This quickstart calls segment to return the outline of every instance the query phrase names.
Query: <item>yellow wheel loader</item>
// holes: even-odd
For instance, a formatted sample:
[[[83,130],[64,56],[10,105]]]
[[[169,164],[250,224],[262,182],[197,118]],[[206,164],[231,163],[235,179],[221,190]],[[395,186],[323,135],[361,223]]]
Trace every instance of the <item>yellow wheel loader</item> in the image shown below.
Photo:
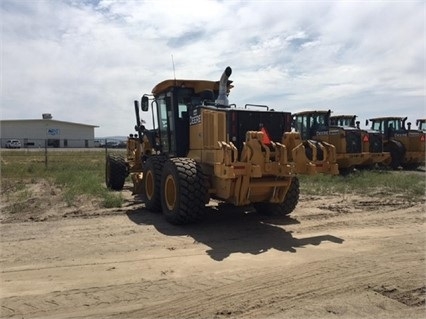
[[[359,129],[361,132],[362,149],[362,153],[369,154],[368,159],[358,167],[365,167],[367,168],[374,167],[376,164],[382,166],[388,166],[391,160],[391,156],[389,152],[384,152],[384,143],[383,138],[381,133],[377,131],[369,129],[360,129],[360,122],[356,121],[357,115],[334,115],[330,117],[330,126],[335,127],[342,127],[343,129],[346,127]]]
[[[315,141],[320,144],[329,143],[335,147],[337,164],[341,173],[347,172],[354,168],[361,167],[368,165],[372,162],[369,150],[363,147],[363,138],[365,138],[363,131],[356,127],[335,125],[330,125],[330,119],[331,111],[319,110],[313,110],[311,111],[306,111],[293,114],[293,122],[296,131],[300,133],[303,141]]]
[[[130,135],[127,142],[127,155],[124,161],[133,183],[133,193],[142,195],[147,209],[151,211],[161,211],[169,222],[176,224],[184,224],[193,222],[202,218],[205,205],[212,199],[239,206],[252,205],[259,213],[277,215],[286,215],[291,213],[297,205],[299,197],[299,182],[296,174],[315,174],[319,172],[338,174],[334,147],[331,146],[323,150],[322,156],[309,159],[304,155],[311,146],[302,144],[299,133],[291,132],[291,113],[270,110],[268,106],[248,104],[242,109],[228,103],[228,95],[233,86],[229,78],[233,70],[228,66],[218,81],[172,79],[163,81],[155,86],[150,94],[142,95],[140,106],[138,100],[134,103],[136,118],[135,134]],[[140,119],[139,108],[144,112],[151,112],[153,123],[153,129],[147,129]],[[107,170],[107,186],[113,189],[116,184],[113,180],[127,177],[121,172],[115,174]],[[122,161],[116,166],[117,159],[107,159],[110,167],[121,167]],[[317,154],[317,146],[309,152]]]
[[[425,164],[425,132],[421,130],[415,130],[411,129],[411,123],[407,122],[407,128],[405,124],[408,117],[378,117],[366,121],[367,126],[371,121],[371,129],[381,133],[383,137],[385,150],[391,154],[391,161],[390,166],[394,169],[401,167],[407,169],[416,169],[417,167]],[[419,121],[417,124],[420,125]]]

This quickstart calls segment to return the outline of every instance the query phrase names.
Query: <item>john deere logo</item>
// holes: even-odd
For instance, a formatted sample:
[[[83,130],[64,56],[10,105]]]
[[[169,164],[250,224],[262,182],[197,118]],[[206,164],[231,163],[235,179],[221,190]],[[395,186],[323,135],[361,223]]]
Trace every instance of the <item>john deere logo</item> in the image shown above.
[[[60,130],[58,129],[51,129],[53,128],[49,129],[48,128],[47,135],[52,136],[60,135]]]

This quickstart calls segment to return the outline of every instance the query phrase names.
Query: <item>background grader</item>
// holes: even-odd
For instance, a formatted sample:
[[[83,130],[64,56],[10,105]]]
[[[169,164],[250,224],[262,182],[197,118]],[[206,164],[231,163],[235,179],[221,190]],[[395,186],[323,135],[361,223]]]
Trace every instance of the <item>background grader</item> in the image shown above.
[[[144,94],[141,100],[141,111],[148,112],[151,108],[154,128],[149,130],[141,123],[139,112],[139,102],[135,100],[136,127],[137,134],[131,134],[127,142],[127,158],[121,158],[109,153],[106,163],[106,185],[113,190],[122,190],[126,176],[130,175],[133,185],[133,193],[142,195],[147,209],[151,211],[162,211],[168,221],[175,224],[193,223],[202,217],[205,204],[212,198],[237,206],[253,205],[258,212],[263,214],[286,215],[292,212],[297,204],[299,196],[299,182],[296,173],[313,174],[319,172],[338,174],[334,147],[330,145],[321,148],[322,158],[316,157],[317,148],[302,144],[298,133],[291,132],[291,113],[274,111],[263,105],[247,105],[243,108],[238,108],[233,104],[229,104],[227,97],[233,85],[229,78],[232,72],[231,68],[227,67],[219,81],[168,79],[156,85],[150,95]],[[310,159],[306,158],[307,153],[315,155]]]

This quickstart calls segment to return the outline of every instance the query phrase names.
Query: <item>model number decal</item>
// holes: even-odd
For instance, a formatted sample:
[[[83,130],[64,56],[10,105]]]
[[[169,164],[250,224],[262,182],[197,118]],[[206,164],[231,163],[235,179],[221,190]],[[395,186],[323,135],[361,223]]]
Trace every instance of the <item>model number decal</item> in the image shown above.
[[[330,130],[329,133],[329,135],[338,135],[339,134],[339,130]]]
[[[201,113],[200,115],[190,116],[189,123],[191,125],[195,125],[201,123]]]
[[[317,131],[316,133],[316,137],[317,136],[329,135],[329,131]]]

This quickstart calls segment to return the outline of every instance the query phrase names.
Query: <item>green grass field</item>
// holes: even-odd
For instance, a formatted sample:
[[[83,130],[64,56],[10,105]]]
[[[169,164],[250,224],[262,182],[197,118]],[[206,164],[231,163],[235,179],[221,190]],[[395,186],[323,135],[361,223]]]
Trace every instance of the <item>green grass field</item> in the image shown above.
[[[26,185],[33,183],[41,179],[46,179],[63,189],[63,200],[71,206],[75,197],[81,195],[91,196],[101,199],[104,207],[120,207],[123,203],[123,199],[120,193],[109,191],[105,186],[105,151],[101,150],[73,151],[49,151],[46,155],[43,151],[1,151],[1,189],[2,196],[7,196],[9,192],[19,191],[22,197],[26,194]],[[318,195],[337,194],[351,194],[355,193],[367,195],[383,194],[387,195],[397,194],[418,201],[424,200],[425,190],[425,172],[374,171],[360,171],[344,176],[329,176],[325,175],[307,176],[299,176],[302,194]],[[117,152],[125,152],[125,149]]]
[[[105,151],[100,150],[82,151],[49,151],[47,155],[43,151],[34,151],[2,151],[1,156],[1,173],[2,195],[7,195],[8,190],[13,191],[19,189],[23,190],[27,184],[34,183],[38,180],[42,179],[46,179],[59,186],[64,190],[63,198],[66,203],[71,206],[76,196],[81,195],[87,195],[102,199],[103,207],[119,207],[123,204],[123,199],[120,193],[109,191],[105,186]]]
[[[378,195],[378,194],[387,195],[397,194],[411,199],[420,201],[424,199],[426,185],[425,172],[419,172],[400,171],[380,170],[360,170],[348,175],[342,176],[319,175],[313,176],[300,176],[301,193],[314,195],[337,194],[347,194]]]

